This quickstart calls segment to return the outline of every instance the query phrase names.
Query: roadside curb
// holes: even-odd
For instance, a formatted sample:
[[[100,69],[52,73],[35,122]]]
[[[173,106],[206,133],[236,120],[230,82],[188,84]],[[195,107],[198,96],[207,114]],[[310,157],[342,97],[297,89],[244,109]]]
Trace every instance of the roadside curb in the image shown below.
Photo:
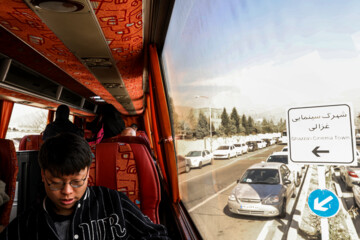
[[[308,167],[308,168],[305,179],[303,185],[299,191],[300,193],[302,189],[305,189],[305,192],[302,192],[296,205],[295,211],[293,217],[292,216],[290,227],[286,239],[297,239],[302,240],[304,238],[299,237],[298,232],[302,222],[302,217],[303,211],[305,207],[308,193],[308,190],[310,185],[310,181],[312,174],[313,168],[309,166]]]

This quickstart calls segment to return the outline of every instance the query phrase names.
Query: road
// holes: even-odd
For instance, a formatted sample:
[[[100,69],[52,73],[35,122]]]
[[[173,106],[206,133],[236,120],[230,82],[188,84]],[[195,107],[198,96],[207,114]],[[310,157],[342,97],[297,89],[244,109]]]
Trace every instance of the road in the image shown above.
[[[205,239],[245,239],[249,240],[256,239],[281,239],[286,235],[289,223],[290,216],[293,212],[293,207],[298,198],[292,198],[288,204],[287,209],[288,216],[284,219],[274,218],[263,218],[259,217],[243,216],[230,213],[227,207],[227,200],[236,182],[250,165],[263,161],[275,151],[279,151],[285,146],[281,145],[274,145],[263,149],[248,153],[230,160],[215,160],[212,165],[205,166],[201,169],[192,169],[189,173],[181,174],[179,178],[182,199],[196,225],[204,238]]]

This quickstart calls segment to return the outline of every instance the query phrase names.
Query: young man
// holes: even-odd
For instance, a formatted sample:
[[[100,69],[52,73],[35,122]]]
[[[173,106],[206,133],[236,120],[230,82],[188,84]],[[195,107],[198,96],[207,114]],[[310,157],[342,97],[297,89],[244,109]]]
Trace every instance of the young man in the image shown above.
[[[122,193],[103,187],[88,187],[89,166],[92,160],[92,153],[86,140],[77,135],[70,133],[63,133],[44,141],[39,153],[39,162],[41,169],[41,174],[45,189],[46,195],[41,205],[32,207],[31,209],[12,221],[6,229],[0,235],[0,240],[27,239],[57,239],[61,240],[72,239],[168,239],[166,227],[154,224],[147,216],[143,215],[139,208],[134,204]]]
[[[83,130],[79,128],[69,120],[69,118],[70,110],[68,106],[64,105],[59,105],[56,111],[56,117],[54,122],[48,124],[45,129],[43,135],[42,139],[45,140],[50,137],[54,136],[59,133],[66,132],[71,132],[77,134],[81,136],[85,136]]]

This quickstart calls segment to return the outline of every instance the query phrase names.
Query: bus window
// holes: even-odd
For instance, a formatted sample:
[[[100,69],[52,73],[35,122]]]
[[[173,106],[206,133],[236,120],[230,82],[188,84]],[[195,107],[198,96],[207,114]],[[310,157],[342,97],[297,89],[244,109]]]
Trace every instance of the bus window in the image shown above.
[[[29,106],[20,104],[14,104],[14,105],[6,136],[6,140],[7,139],[13,140],[16,150],[18,150],[20,140],[23,136],[28,135],[37,135],[41,133],[45,129],[47,120],[47,116],[48,112],[47,110]]]
[[[286,110],[295,106],[313,106],[349,102],[354,106],[355,116],[359,116],[360,110],[359,94],[360,84],[359,52],[360,48],[360,17],[357,13],[360,3],[356,1],[333,1],[324,5],[319,2],[285,1],[276,2],[258,1],[226,1],[180,0],[175,3],[161,58],[171,108],[176,150],[179,159],[188,166],[187,171],[180,171],[178,176],[181,199],[204,239],[265,239],[265,235],[270,239],[287,238],[286,233],[279,231],[283,226],[280,222],[263,216],[284,216],[283,208],[274,208],[260,193],[259,187],[246,183],[238,184],[248,184],[248,192],[236,192],[237,181],[251,165],[264,161],[275,151],[280,151],[284,146],[277,144],[260,144],[265,139],[287,144],[286,129]],[[244,142],[253,142],[255,148],[249,153],[217,149],[220,145],[230,145]],[[191,157],[187,153],[206,150],[211,151],[211,160],[201,156]],[[285,199],[280,200],[288,205],[282,205],[292,217],[296,208]],[[230,211],[228,205],[230,200],[237,201],[237,209]],[[296,224],[306,234],[307,225],[305,220]],[[331,227],[338,228],[341,224],[332,223]],[[359,117],[354,121],[359,125]],[[298,192],[297,196],[307,195]],[[267,210],[262,204],[269,206]]]

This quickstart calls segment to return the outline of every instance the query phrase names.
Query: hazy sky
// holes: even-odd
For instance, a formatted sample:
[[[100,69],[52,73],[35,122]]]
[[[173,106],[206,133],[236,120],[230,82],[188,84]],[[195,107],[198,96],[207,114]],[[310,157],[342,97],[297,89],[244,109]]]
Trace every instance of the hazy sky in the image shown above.
[[[196,95],[208,96],[213,107],[235,107],[245,112],[258,112],[297,106],[339,103],[351,103],[357,111],[360,110],[360,13],[360,1],[279,1],[258,1],[226,0],[218,1],[196,0],[181,0],[176,1],[162,58],[165,65],[166,76],[170,83],[168,87],[175,104],[197,107],[205,106],[205,99],[195,99]]]

